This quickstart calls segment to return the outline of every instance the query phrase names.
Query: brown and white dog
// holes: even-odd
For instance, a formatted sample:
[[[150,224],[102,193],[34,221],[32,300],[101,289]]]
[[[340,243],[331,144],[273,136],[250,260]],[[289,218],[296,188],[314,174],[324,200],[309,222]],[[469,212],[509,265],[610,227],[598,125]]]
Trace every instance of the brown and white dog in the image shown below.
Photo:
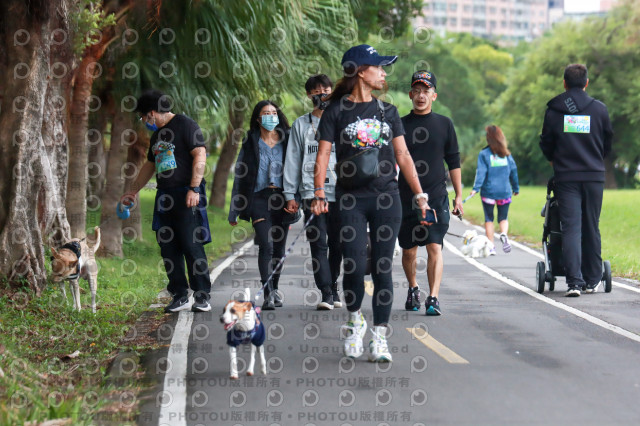
[[[266,335],[264,326],[261,320],[259,312],[250,300],[250,290],[246,287],[243,301],[230,300],[224,308],[223,313],[220,317],[220,321],[227,332],[227,343],[229,347],[230,361],[230,379],[238,379],[237,354],[237,346],[244,344],[251,344],[250,360],[246,370],[247,376],[252,376],[255,362],[255,353],[257,348],[261,363],[261,371],[263,375],[267,375],[266,363],[263,344],[265,340]]]
[[[57,283],[61,283],[61,288],[63,295],[66,301],[66,291],[64,285],[64,281],[69,281],[70,291],[71,289],[74,305],[74,309],[81,310],[79,283],[79,278],[83,278],[89,283],[92,299],[91,307],[94,314],[96,310],[97,275],[98,271],[95,254],[99,247],[101,240],[100,227],[95,227],[93,237],[88,237],[82,240],[76,238],[69,241],[61,248],[57,250],[51,247],[52,259],[52,267],[53,281]]]

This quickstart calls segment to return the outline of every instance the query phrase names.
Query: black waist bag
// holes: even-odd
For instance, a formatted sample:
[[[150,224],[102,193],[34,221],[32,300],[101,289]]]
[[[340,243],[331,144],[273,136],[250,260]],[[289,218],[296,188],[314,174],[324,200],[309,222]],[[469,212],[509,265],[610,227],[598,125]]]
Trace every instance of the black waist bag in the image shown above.
[[[363,150],[352,156],[336,163],[337,184],[344,189],[348,190],[366,186],[371,181],[379,176],[379,148],[375,147]],[[377,102],[381,115],[381,127],[378,141],[382,135],[383,127],[385,120],[384,108],[382,103],[378,98]]]
[[[379,153],[379,148],[370,148],[361,151],[355,155],[346,159],[336,163],[337,182],[343,189],[353,189],[366,186],[372,180],[378,177]]]

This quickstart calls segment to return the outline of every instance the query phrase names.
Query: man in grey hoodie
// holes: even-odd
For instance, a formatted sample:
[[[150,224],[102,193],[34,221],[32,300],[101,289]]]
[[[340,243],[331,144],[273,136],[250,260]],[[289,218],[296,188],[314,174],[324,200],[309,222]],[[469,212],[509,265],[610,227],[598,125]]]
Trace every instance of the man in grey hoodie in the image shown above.
[[[307,95],[313,102],[313,111],[298,118],[293,123],[286,155],[283,178],[283,193],[287,203],[285,211],[295,213],[300,206],[295,198],[295,194],[300,194],[306,222],[311,215],[310,207],[317,190],[324,189],[326,200],[330,206],[329,213],[314,217],[306,231],[310,246],[315,283],[322,293],[322,300],[317,306],[317,310],[329,310],[343,306],[338,295],[337,283],[342,257],[339,238],[334,236],[339,235],[340,229],[337,206],[333,207],[335,203],[335,151],[332,149],[324,187],[314,188],[314,168],[318,147],[316,135],[321,116],[326,105],[323,98],[332,92],[332,83],[328,76],[320,74],[309,77],[305,85]],[[328,234],[335,237],[328,238]]]
[[[554,169],[555,195],[558,200],[562,234],[562,252],[568,289],[565,295],[569,297],[579,297],[582,289],[589,293],[595,291],[602,277],[601,241],[599,229],[599,220],[602,204],[605,175],[604,157],[611,151],[613,135],[613,131],[606,106],[601,102],[589,96],[585,91],[589,82],[587,68],[581,64],[571,64],[564,69],[564,84],[565,92],[548,101],[540,141],[541,150]]]

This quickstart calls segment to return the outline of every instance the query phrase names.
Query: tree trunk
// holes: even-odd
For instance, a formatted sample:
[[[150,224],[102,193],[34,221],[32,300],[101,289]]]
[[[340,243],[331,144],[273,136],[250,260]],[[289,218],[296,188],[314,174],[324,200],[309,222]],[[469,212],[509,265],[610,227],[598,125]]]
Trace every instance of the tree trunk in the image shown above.
[[[242,142],[242,126],[244,118],[244,111],[236,110],[231,106],[229,114],[229,123],[227,136],[219,156],[213,178],[211,194],[211,204],[216,207],[221,208],[225,207],[228,177],[238,152],[238,149]]]
[[[102,213],[101,220],[102,242],[98,254],[102,256],[113,257],[123,257],[122,244],[122,222],[116,215],[117,204],[124,191],[125,182],[123,168],[127,154],[128,146],[134,142],[135,134],[129,114],[117,108],[112,123],[111,139],[106,174],[106,185],[102,200]]]
[[[43,142],[45,147],[51,173],[47,180],[49,184],[42,187],[38,195],[39,205],[39,218],[40,226],[47,245],[58,247],[70,239],[70,228],[66,215],[65,203],[67,186],[68,158],[67,148],[68,142],[67,134],[68,130],[67,107],[71,99],[71,82],[73,75],[74,57],[73,53],[72,38],[64,35],[70,33],[70,25],[68,13],[69,1],[65,0],[61,6],[65,8],[62,14],[56,13],[51,22],[51,29],[60,30],[52,33],[53,41],[50,52],[51,74],[44,107],[44,117],[42,131]]]
[[[73,237],[83,238],[86,234],[86,211],[87,203],[86,199],[88,180],[88,158],[89,144],[87,138],[91,139],[92,134],[88,134],[88,120],[90,108],[101,109],[104,114],[103,106],[94,105],[95,101],[90,98],[95,79],[102,75],[102,67],[98,62],[111,42],[115,41],[115,29],[113,25],[102,30],[99,40],[94,44],[86,48],[79,66],[75,73],[72,101],[70,111],[71,118],[69,136],[69,169],[67,206],[67,213]],[[125,14],[132,6],[132,1],[120,2],[114,0],[104,1],[104,10],[108,13],[116,13],[116,21],[120,22]]]
[[[125,191],[129,190],[133,182],[135,177],[142,166],[147,161],[146,157],[150,142],[149,136],[147,132],[138,130],[136,142],[130,145],[127,154],[127,159],[124,167],[125,183]],[[127,241],[143,241],[142,230],[142,217],[140,208],[133,208],[130,217],[124,221],[122,230],[123,236]],[[137,195],[135,202],[139,207],[139,195]]]
[[[87,202],[89,210],[97,209],[100,203],[105,186],[106,178],[107,156],[105,146],[108,125],[115,113],[115,108],[110,85],[102,91],[100,98],[102,105],[102,109],[99,113],[94,115],[90,121],[92,128],[90,131],[88,157],[88,195]]]
[[[10,282],[25,281],[39,295],[46,284],[45,256],[38,207],[44,206],[40,213],[46,229],[53,229],[59,224],[64,234],[64,216],[56,211],[61,200],[56,197],[64,193],[55,187],[59,185],[60,171],[56,162],[65,156],[63,143],[57,141],[51,146],[46,146],[42,136],[49,72],[52,20],[57,24],[56,14],[62,14],[62,21],[67,18],[68,9],[66,0],[36,0],[29,2],[18,0],[6,0],[0,3],[0,13],[3,29],[3,48],[6,52],[7,70],[12,70],[14,74],[5,76],[7,85],[0,114],[0,274]],[[51,198],[40,202],[39,197]],[[51,131],[56,128],[57,124],[52,124]]]
[[[95,49],[89,48],[76,71],[73,95],[70,111],[71,119],[69,137],[69,170],[66,209],[73,237],[82,238],[86,235],[85,229],[86,225],[86,212],[87,208],[86,195],[88,179],[88,150],[89,146],[87,138],[90,96],[92,92],[92,86],[99,68],[97,61],[99,59],[95,54]]]

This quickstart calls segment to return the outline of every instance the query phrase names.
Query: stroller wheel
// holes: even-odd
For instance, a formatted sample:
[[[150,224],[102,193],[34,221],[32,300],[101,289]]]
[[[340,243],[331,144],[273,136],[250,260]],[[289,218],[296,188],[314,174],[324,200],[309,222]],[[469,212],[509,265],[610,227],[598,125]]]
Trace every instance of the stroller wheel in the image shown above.
[[[549,291],[554,291],[556,278],[552,276],[549,281]]]
[[[536,271],[537,292],[541,294],[544,293],[545,281],[545,264],[542,260],[537,263],[536,270]]]
[[[603,274],[602,281],[604,284],[604,289],[606,293],[607,293],[611,292],[612,288],[612,279],[611,266],[609,261],[605,260],[603,263]]]

